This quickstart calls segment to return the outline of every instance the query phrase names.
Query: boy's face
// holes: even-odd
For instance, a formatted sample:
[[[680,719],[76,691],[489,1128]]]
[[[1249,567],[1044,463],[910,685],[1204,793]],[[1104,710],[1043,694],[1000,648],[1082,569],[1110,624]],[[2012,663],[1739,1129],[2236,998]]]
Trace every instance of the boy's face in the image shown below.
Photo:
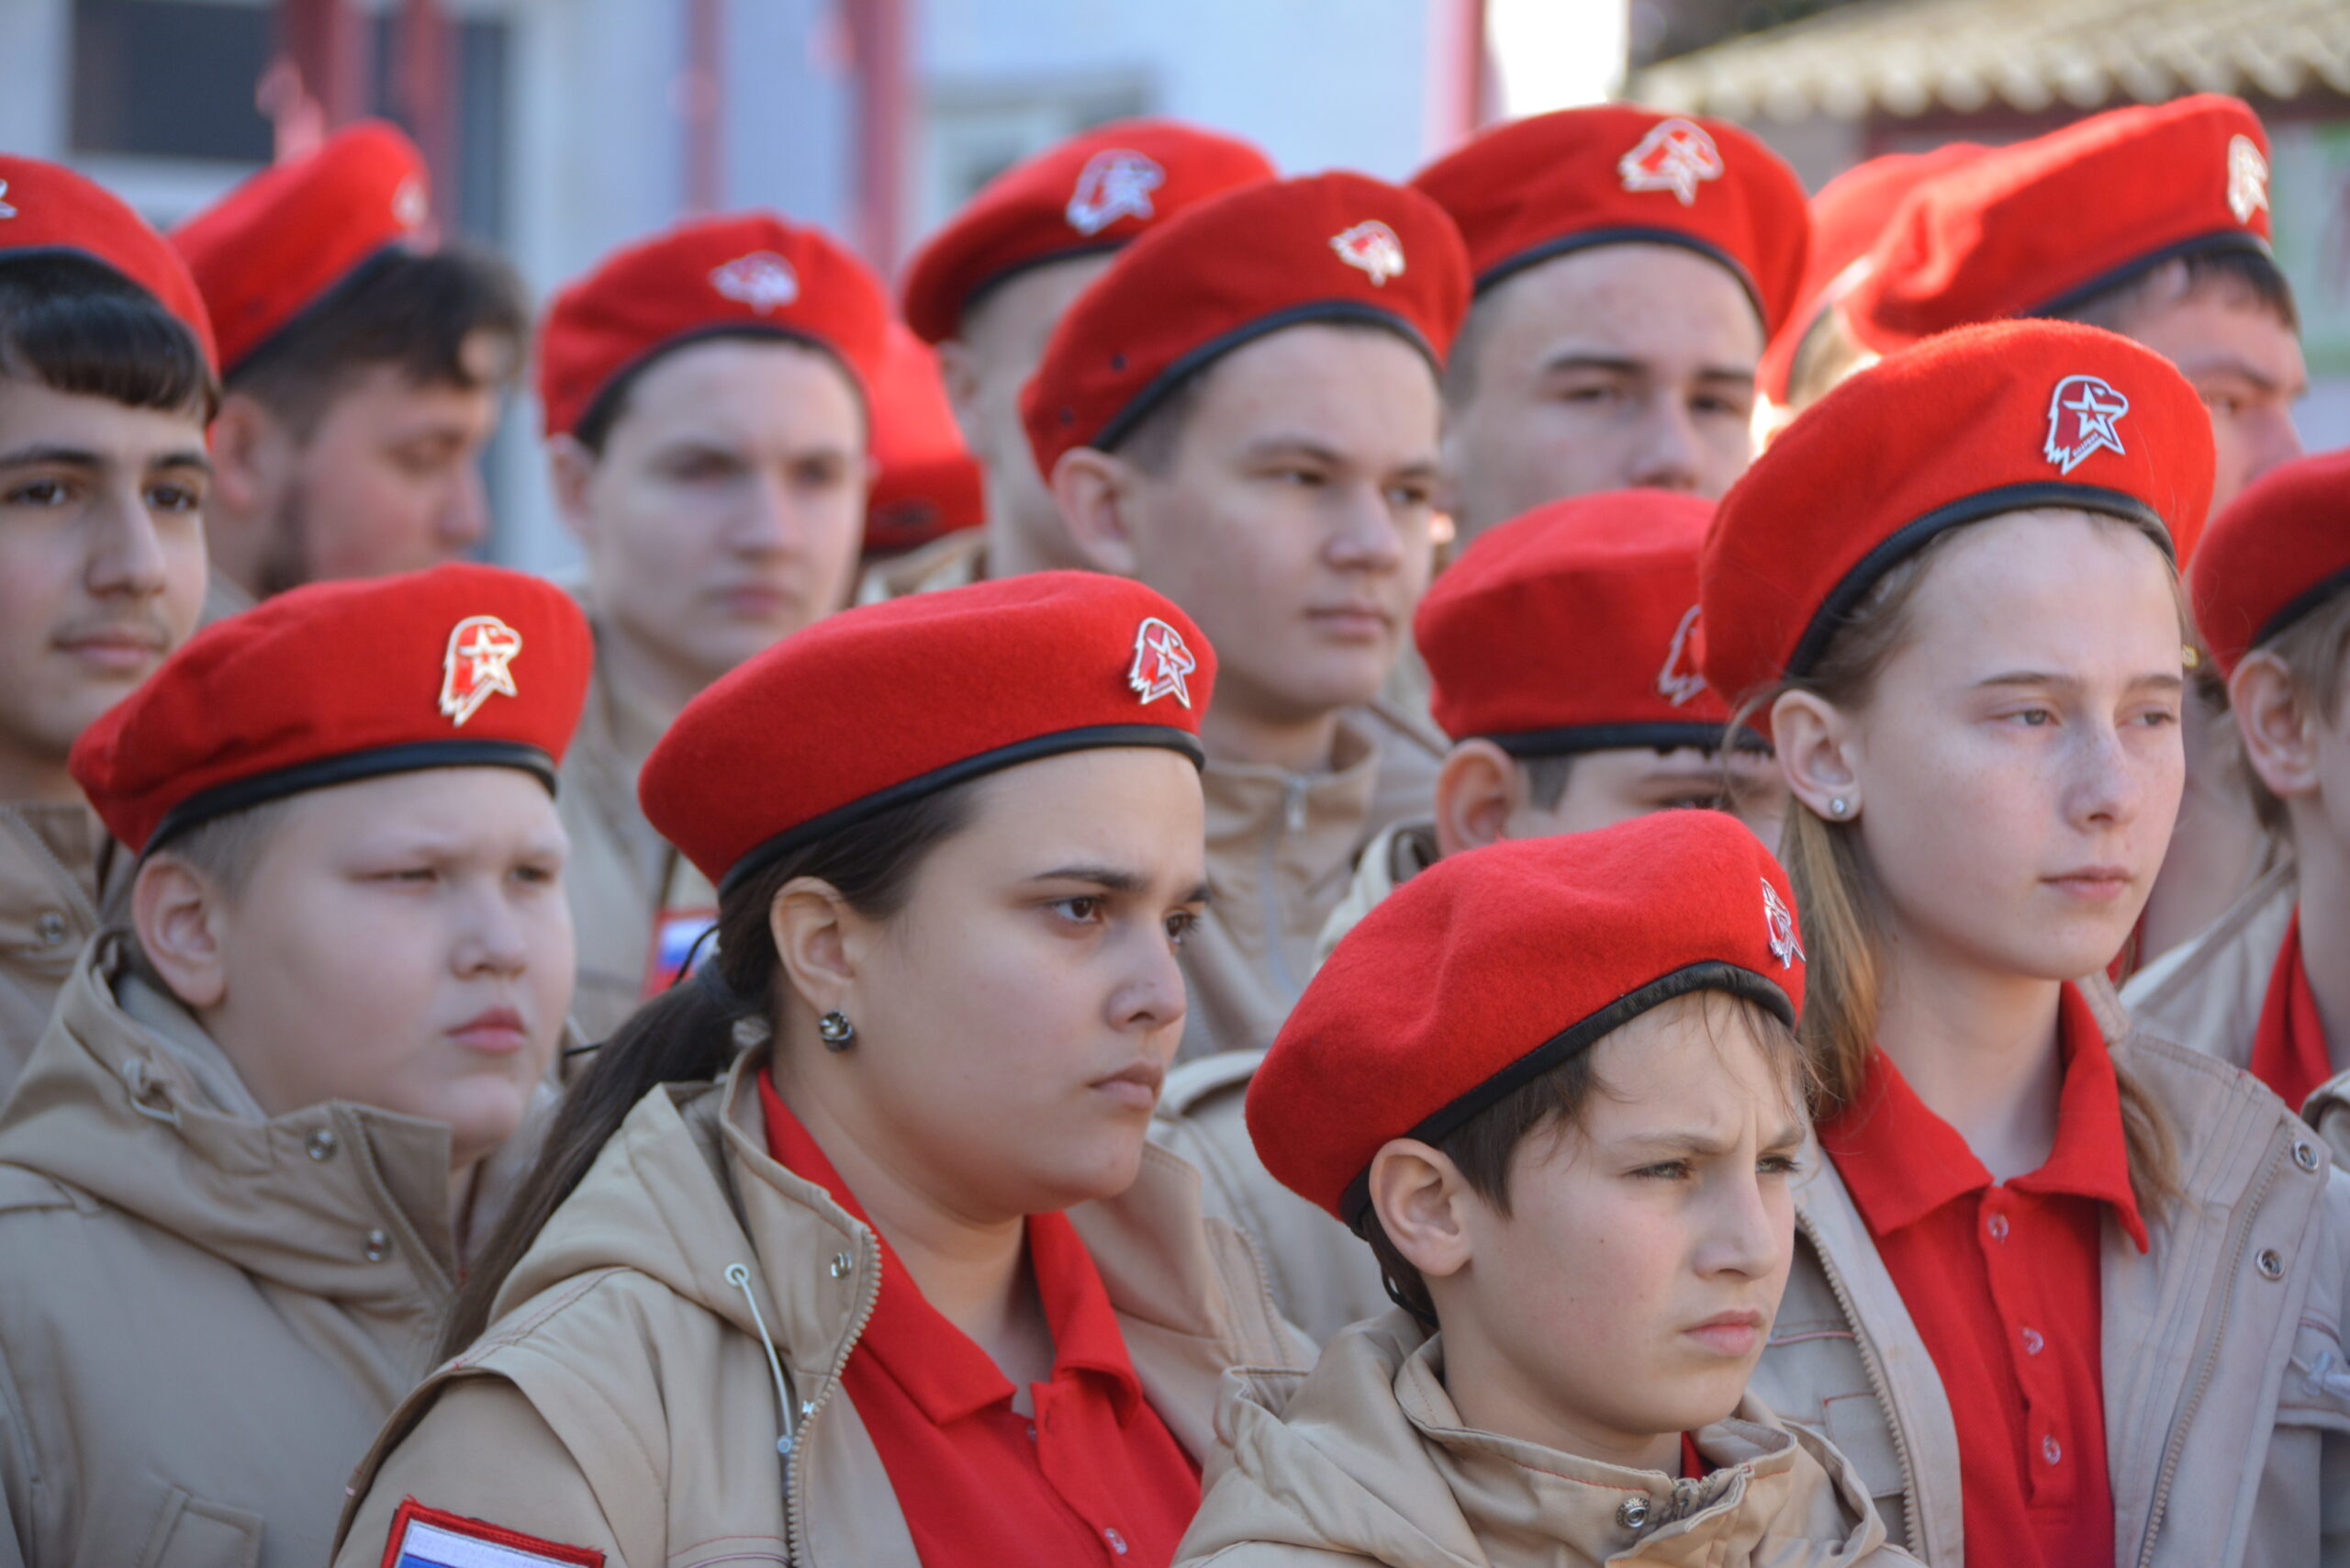
[[[48,799],[64,780],[65,757],[81,731],[142,682],[196,626],[205,590],[206,557],[201,515],[209,474],[201,414],[131,408],[104,398],[59,392],[37,381],[0,374],[0,800]]]
[[[1674,1438],[1731,1414],[1762,1350],[1786,1281],[1793,1249],[1793,1182],[1806,1125],[1784,1067],[1753,1040],[1740,1011],[1715,993],[1698,993],[1649,1012],[1602,1041],[1593,1065],[1601,1081],[1583,1108],[1581,1125],[1539,1131],[1519,1146],[1510,1170],[1508,1215],[1470,1194],[1460,1210],[1468,1254],[1464,1267],[1428,1282],[1443,1327],[1449,1388],[1472,1423],[1596,1458],[1667,1451]]]
[[[2242,490],[2269,470],[2301,454],[2303,449],[2292,416],[2293,406],[2309,389],[2301,346],[2293,330],[2242,285],[2221,281],[2139,308],[2119,323],[2119,330],[2170,360],[2195,386],[2211,418],[2217,459],[2210,513],[2215,516]]]
[[[1132,471],[1133,487],[1125,526],[1134,575],[1180,603],[1207,633],[1219,654],[1217,701],[1265,722],[1304,722],[1374,697],[1388,676],[1430,573],[1440,412],[1435,375],[1418,351],[1386,330],[1306,325],[1279,330],[1234,351],[1205,372],[1164,473]]]
[[[217,995],[196,1009],[267,1113],[275,1115],[330,1100],[344,1100],[451,1125],[455,1165],[477,1161],[514,1131],[557,1046],[574,980],[573,929],[560,879],[567,844],[547,789],[519,769],[475,767],[400,774],[305,793],[290,801],[234,898],[215,898],[211,910]]]
[[[1546,809],[1526,800],[1513,813],[1507,837],[1523,838],[1595,830],[1662,811],[1688,809],[1728,809],[1761,834],[1768,826],[1773,844],[1784,808],[1785,785],[1770,757],[1761,752],[1733,748],[1727,756],[1693,746],[1661,751],[1644,747],[1608,749],[1578,755],[1556,805]]]

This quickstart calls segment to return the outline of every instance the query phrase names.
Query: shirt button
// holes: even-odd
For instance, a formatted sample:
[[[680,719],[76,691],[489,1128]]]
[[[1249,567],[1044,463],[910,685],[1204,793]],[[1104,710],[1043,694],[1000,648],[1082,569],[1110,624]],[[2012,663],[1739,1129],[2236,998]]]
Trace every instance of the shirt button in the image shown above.
[[[2046,1462],[2053,1466],[2060,1463],[2063,1456],[2061,1445],[2052,1434],[2043,1438],[2042,1448],[2042,1456]]]
[[[2035,1329],[2026,1327],[2021,1330],[2021,1338],[2024,1348],[2028,1355],[2036,1356],[2042,1352],[2045,1342],[2042,1335]]]
[[[390,1249],[390,1238],[385,1230],[377,1228],[367,1232],[364,1241],[364,1256],[369,1262],[381,1261],[387,1256]]]
[[[1643,1497],[1634,1496],[1625,1500],[1617,1511],[1617,1521],[1622,1528],[1638,1530],[1648,1521],[1650,1511],[1649,1502]]]
[[[1122,1555],[1127,1554],[1129,1548],[1125,1539],[1116,1529],[1104,1529],[1103,1532],[1105,1540],[1116,1554]]]
[[[1988,1233],[1995,1241],[2005,1241],[2009,1232],[2009,1222],[2005,1215],[1994,1213],[1987,1220],[1986,1226]]]
[[[339,1148],[339,1139],[330,1129],[319,1129],[312,1133],[306,1141],[306,1153],[315,1161],[323,1162],[333,1158]]]
[[[35,932],[39,941],[46,946],[56,946],[65,942],[69,934],[69,925],[64,916],[57,911],[43,911],[35,919]]]

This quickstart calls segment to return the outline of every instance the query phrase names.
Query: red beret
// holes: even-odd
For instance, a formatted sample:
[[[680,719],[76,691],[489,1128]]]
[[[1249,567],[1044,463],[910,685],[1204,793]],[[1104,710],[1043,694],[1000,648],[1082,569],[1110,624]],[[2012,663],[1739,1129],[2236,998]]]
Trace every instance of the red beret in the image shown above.
[[[2292,462],[2271,471],[2242,493],[2214,520],[2198,547],[2189,579],[2197,623],[2223,672],[2232,675],[2244,655],[2350,586],[2350,449]]]
[[[422,154],[403,132],[384,121],[362,121],[339,131],[311,155],[263,170],[172,232],[171,241],[186,261],[210,309],[224,371],[232,372],[270,339],[386,246],[415,241],[430,215],[429,180]]]
[[[83,732],[70,754],[70,770],[114,836],[139,853],[204,820],[307,790],[387,774],[440,767],[506,766],[532,772],[550,787],[583,707],[593,655],[588,625],[572,598],[539,577],[459,562],[408,575],[306,585],[204,629],[169,657],[148,681]]]
[[[1920,185],[1987,151],[1975,142],[1952,142],[1925,152],[1888,154],[1863,162],[1825,184],[1810,199],[1810,248],[1793,313],[1773,336],[1757,375],[1762,388],[1775,401],[1785,403],[1795,353],[1832,300],[1852,285],[1854,266],[1868,252],[1909,192]]]
[[[1843,309],[1860,337],[1880,349],[1968,323],[2058,313],[2158,260],[2201,251],[2235,250],[2269,254],[2268,142],[2256,115],[2239,99],[2203,94],[2162,105],[2112,110],[2031,140],[1994,151],[1919,185],[1901,206],[1869,253],[1869,270],[1846,297]]]
[[[692,220],[613,253],[556,297],[542,325],[539,347],[539,388],[547,435],[571,432],[613,382],[661,352],[692,338],[727,333],[763,333],[820,346],[843,364],[871,408],[881,371],[890,310],[885,290],[867,264],[822,231],[759,212]]]
[[[2194,390],[2163,357],[2110,332],[2069,323],[2029,319],[1962,329],[1903,351],[1848,379],[1797,417],[1722,499],[1703,549],[1700,569],[1707,678],[1733,703],[1786,676],[1808,674],[1846,615],[1889,569],[1947,530],[2019,509],[2063,506],[2164,527],[2179,558],[2190,553],[2209,505],[2215,466],[2210,419]]]
[[[1428,590],[1415,621],[1415,639],[1431,675],[1433,717],[1452,738],[1490,737],[1515,756],[1534,756],[1615,747],[1720,745],[1729,712],[1699,671],[1697,555],[1715,505],[1686,494],[1649,489],[1598,493],[1547,504],[1481,535]]]
[[[1723,264],[1746,286],[1767,331],[1775,331],[1792,309],[1806,261],[1808,220],[1803,186],[1790,167],[1753,135],[1728,122],[1679,117],[1635,106],[1615,104],[1555,111],[1512,122],[1484,133],[1426,168],[1411,183],[1450,212],[1466,240],[1480,291],[1525,268],[1564,252],[1612,242],[1639,241],[1682,246]]]
[[[1668,1000],[1706,989],[1750,998],[1792,1025],[1803,1002],[1805,962],[1787,876],[1750,829],[1723,812],[1657,813],[1592,832],[1507,841],[1449,857],[1403,884],[1342,939],[1307,987],[1252,1079],[1245,1117],[1264,1166],[1287,1187],[1354,1226],[1369,1204],[1364,1178],[1377,1150],[1397,1137],[1438,1143],[1516,1089],[1589,1050],[1606,1036]]]
[[[786,638],[714,683],[688,705],[647,759],[640,777],[639,798],[652,825],[723,890],[785,853],[878,812],[1005,767],[1081,749],[1158,745],[1202,760],[1197,731],[1213,689],[1215,658],[1203,634],[1174,603],[1136,582],[1089,573],[1055,571],[930,592],[842,611]]]
[[[193,332],[207,364],[218,364],[211,326],[204,301],[181,256],[130,207],[95,183],[59,165],[27,157],[0,153],[0,252],[76,252],[105,264],[144,289]]]
[[[1231,188],[1275,177],[1276,170],[1262,151],[1243,140],[1174,120],[1136,118],[1097,127],[1013,166],[988,184],[926,243],[910,264],[902,292],[906,319],[920,337],[934,343],[957,335],[967,307],[988,289],[1027,267],[1076,256],[1113,250],[1193,204]]]
[[[867,497],[864,550],[868,554],[897,553],[918,547],[951,532],[978,526],[984,521],[984,489],[981,470],[967,447],[941,378],[934,352],[902,324],[892,321],[874,395],[873,478]]]
[[[1418,193],[1356,174],[1340,172],[1245,186],[1202,203],[1138,240],[1073,304],[1056,329],[1021,401],[1023,416],[1040,473],[1049,477],[1061,454],[1080,446],[1110,449],[1177,387],[1226,353],[1277,330],[1311,322],[1369,322],[1398,331],[1440,365],[1469,305],[1467,260],[1458,233],[1440,207]]]

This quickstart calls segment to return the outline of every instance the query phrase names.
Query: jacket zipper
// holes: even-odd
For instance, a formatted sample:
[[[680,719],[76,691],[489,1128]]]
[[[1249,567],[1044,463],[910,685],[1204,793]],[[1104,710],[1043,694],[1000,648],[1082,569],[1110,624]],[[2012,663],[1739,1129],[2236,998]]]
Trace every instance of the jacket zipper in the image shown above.
[[[2168,1494],[2174,1482],[2187,1434],[2215,1372],[2220,1349],[2225,1338],[2244,1253],[2250,1240],[2253,1224],[2280,1172],[2286,1151],[2281,1145],[2275,1149],[2250,1204],[2236,1207],[2235,1240],[2224,1278],[2228,1283],[2213,1334],[2206,1346],[2195,1383],[2167,1439],[2139,1557],[2139,1568],[2151,1568],[2159,1530],[2165,1517]]]
[[[1810,1242],[1831,1292],[1850,1326],[1873,1394],[1883,1413],[1899,1468],[1911,1550],[1923,1559],[1922,1512],[1912,1460],[1889,1395],[1889,1385],[1875,1350],[1863,1331],[1851,1294],[1827,1249],[1821,1243],[1807,1216],[1798,1213],[1797,1223]]]
[[[858,1247],[870,1261],[869,1288],[863,1295],[849,1333],[834,1365],[813,1399],[801,1404],[791,1453],[785,1466],[786,1548],[789,1562],[796,1568],[811,1568],[805,1536],[806,1468],[800,1462],[815,1420],[838,1388],[846,1364],[878,1307],[882,1258],[870,1232],[860,1230]]]

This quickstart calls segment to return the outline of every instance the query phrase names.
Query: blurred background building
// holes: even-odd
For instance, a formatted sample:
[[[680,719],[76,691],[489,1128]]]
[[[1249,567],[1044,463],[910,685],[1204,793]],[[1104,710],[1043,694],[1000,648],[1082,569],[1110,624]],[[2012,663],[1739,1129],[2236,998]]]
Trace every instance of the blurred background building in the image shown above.
[[[2311,446],[2350,445],[2350,0],[0,0],[0,148],[64,160],[113,185],[162,224],[176,221],[271,158],[361,114],[386,114],[410,129],[431,158],[442,225],[503,249],[543,293],[619,242],[690,213],[763,204],[835,229],[890,273],[931,228],[1004,165],[1085,125],[1137,113],[1179,115],[1250,136],[1292,171],[1346,165],[1397,178],[1487,120],[1617,94],[1748,122],[1817,185],[1863,157],[1956,139],[2009,141],[2098,108],[2205,89],[2239,93],[2261,109],[2275,140],[2274,208],[2279,252],[2300,294],[2315,389],[2302,418]],[[492,460],[500,558],[543,569],[570,555],[545,499],[532,408],[517,407]]]

